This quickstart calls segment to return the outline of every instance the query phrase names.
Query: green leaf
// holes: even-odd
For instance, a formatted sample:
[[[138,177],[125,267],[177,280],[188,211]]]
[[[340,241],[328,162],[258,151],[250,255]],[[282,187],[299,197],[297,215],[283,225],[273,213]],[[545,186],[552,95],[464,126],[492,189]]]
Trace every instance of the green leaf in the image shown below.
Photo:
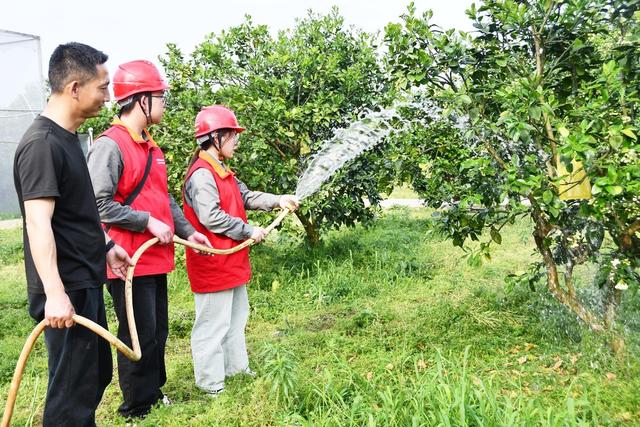
[[[541,108],[536,106],[532,106],[531,108],[530,106],[529,113],[530,117],[535,120],[539,120],[541,116],[541,112],[542,112]]]
[[[547,190],[543,193],[542,197],[545,204],[550,204],[552,201],[554,197],[553,193],[551,190]]]
[[[490,234],[492,239],[495,243],[500,244],[502,243],[502,238],[500,233],[496,228],[492,227],[490,230]]]
[[[615,196],[621,194],[623,191],[623,187],[618,185],[614,185],[616,186],[608,186],[606,187],[606,191],[610,194]]]
[[[482,260],[480,256],[480,253],[476,252],[476,253],[469,254],[467,258],[467,264],[472,267],[478,267],[482,265]]]
[[[465,94],[463,94],[459,96],[460,101],[463,103],[468,105],[472,103],[472,102],[471,98],[467,95]]]
[[[633,140],[637,140],[637,138],[632,129],[630,128],[626,128],[621,131],[623,134],[633,139]]]
[[[612,135],[609,139],[609,144],[610,144],[612,148],[616,150],[620,148],[624,141],[623,137],[618,134],[614,134],[616,135]]]
[[[302,156],[309,154],[311,151],[310,147],[304,142],[304,141],[300,143],[300,149],[299,151],[300,155],[304,155]]]
[[[562,126],[560,126],[559,128],[558,126],[558,131],[562,137],[568,137],[570,133],[568,129],[566,127]]]

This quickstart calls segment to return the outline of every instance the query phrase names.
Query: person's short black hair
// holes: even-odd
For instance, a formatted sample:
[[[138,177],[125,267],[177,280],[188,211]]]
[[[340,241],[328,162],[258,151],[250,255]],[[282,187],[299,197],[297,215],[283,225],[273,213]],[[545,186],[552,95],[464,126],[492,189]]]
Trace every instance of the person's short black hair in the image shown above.
[[[71,81],[76,80],[83,84],[94,78],[97,74],[96,66],[104,63],[108,60],[108,55],[90,46],[80,43],[72,42],[66,44],[60,45],[55,49],[50,58],[48,76],[52,93],[61,93],[66,85]]]

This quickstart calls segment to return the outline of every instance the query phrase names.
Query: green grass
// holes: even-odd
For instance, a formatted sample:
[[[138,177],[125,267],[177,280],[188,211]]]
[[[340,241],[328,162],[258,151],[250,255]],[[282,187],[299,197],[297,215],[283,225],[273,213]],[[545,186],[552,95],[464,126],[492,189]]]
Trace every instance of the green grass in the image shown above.
[[[12,213],[0,212],[0,221],[5,220],[10,220],[22,218],[20,213]]]
[[[404,186],[395,187],[391,193],[389,194],[387,198],[398,199],[419,199],[421,198],[418,193],[416,193],[413,189],[406,185],[402,185]]]
[[[388,212],[371,228],[345,229],[330,233],[319,248],[289,246],[285,236],[277,236],[252,250],[254,277],[250,285],[251,315],[247,332],[251,367],[259,374],[254,378],[243,375],[227,380],[227,391],[215,400],[205,396],[194,386],[189,338],[193,317],[193,301],[182,267],[170,276],[170,334],[167,353],[168,381],[164,390],[174,401],[174,405],[155,409],[140,426],[170,425],[183,426],[237,425],[402,426],[412,425],[475,426],[507,426],[638,425],[640,421],[640,364],[635,356],[638,351],[638,302],[625,300],[621,317],[626,333],[627,353],[614,358],[603,336],[593,334],[542,291],[535,293],[520,287],[507,292],[502,277],[524,269],[533,257],[529,226],[524,221],[506,230],[491,262],[476,268],[469,266],[460,251],[430,231],[428,211],[396,209]],[[19,243],[19,232],[0,230],[0,259],[12,261],[2,266],[0,288],[0,405],[7,394],[12,369],[21,347],[33,324],[28,318],[22,265],[13,248]],[[39,423],[46,386],[46,354],[41,342],[28,365],[18,401],[13,425]],[[126,425],[116,412],[120,397],[115,373],[98,413],[98,425]],[[578,274],[578,285],[585,291],[594,269],[584,268]],[[110,316],[111,330],[117,322]]]

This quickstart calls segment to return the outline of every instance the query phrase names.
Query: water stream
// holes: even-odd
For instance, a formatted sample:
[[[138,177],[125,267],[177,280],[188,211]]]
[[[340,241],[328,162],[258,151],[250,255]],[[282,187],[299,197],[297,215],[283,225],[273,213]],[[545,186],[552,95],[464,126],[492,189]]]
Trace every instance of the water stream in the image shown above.
[[[405,131],[415,120],[422,122],[439,118],[440,110],[427,100],[418,102],[414,101],[404,101],[396,103],[390,108],[377,111],[369,111],[362,114],[360,118],[352,123],[347,127],[335,130],[333,136],[323,144],[321,149],[312,157],[307,168],[299,180],[295,194],[301,200],[313,194],[340,168],[366,151],[374,147],[389,137],[392,133]],[[426,115],[421,115],[420,119],[406,120],[401,117],[400,112],[402,108],[418,108]]]

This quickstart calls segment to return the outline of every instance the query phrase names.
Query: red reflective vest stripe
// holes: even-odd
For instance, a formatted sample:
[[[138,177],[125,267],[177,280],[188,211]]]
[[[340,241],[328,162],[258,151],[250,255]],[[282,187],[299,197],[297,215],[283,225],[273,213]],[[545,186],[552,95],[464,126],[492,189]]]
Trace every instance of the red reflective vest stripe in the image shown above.
[[[116,124],[102,134],[117,143],[123,159],[123,168],[114,197],[115,201],[122,203],[142,179],[147,160],[149,149],[153,149],[152,162],[149,174],[142,189],[131,205],[133,210],[149,212],[151,216],[169,225],[174,231],[174,225],[170,207],[165,160],[161,149],[148,142],[135,142],[126,127]],[[137,263],[135,270],[135,277],[142,276],[168,273],[174,269],[174,251],[173,244],[161,245],[156,244],[145,251]],[[149,231],[135,232],[113,225],[108,232],[111,238],[118,244],[125,249],[130,256],[145,242],[154,237]],[[116,278],[108,268],[108,279]]]
[[[198,254],[190,248],[186,248],[186,267],[192,291],[196,293],[205,293],[221,291],[246,284],[251,279],[251,268],[249,260],[249,249],[245,248],[233,254],[208,256]],[[247,223],[246,212],[244,208],[244,203],[233,173],[229,173],[222,177],[210,163],[200,158],[190,168],[185,179],[185,183],[197,169],[205,168],[213,175],[220,197],[220,208],[231,216],[240,218]],[[205,235],[216,249],[228,249],[242,243],[231,239],[221,234],[212,233],[200,223],[193,208],[186,203],[183,193],[183,207],[185,216],[195,229]]]

